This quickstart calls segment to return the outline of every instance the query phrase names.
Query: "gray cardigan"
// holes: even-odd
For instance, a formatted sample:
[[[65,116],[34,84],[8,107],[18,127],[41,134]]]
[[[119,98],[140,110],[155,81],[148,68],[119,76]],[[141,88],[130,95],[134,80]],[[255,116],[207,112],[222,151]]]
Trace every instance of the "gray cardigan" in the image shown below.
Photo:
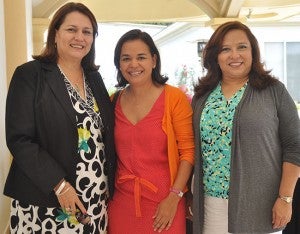
[[[230,176],[229,199],[228,224],[230,233],[269,233],[277,231],[272,228],[272,208],[278,196],[279,185],[281,180],[282,166],[283,161],[292,163],[300,166],[300,123],[298,114],[294,102],[281,82],[276,83],[261,91],[255,89],[248,85],[234,115],[232,135],[231,166]],[[209,93],[199,98],[194,98],[192,103],[194,111],[193,118],[193,122],[195,133],[195,160],[193,196],[193,233],[202,234],[203,220],[203,211],[204,201],[202,160],[200,140],[200,131],[199,126],[201,113]]]

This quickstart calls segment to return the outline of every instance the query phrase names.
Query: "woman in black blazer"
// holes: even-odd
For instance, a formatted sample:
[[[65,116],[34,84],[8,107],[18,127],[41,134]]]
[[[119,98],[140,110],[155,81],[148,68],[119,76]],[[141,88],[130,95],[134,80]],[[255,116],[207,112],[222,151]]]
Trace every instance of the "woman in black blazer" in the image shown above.
[[[11,166],[4,190],[4,194],[12,198],[10,227],[11,233],[57,233],[61,232],[74,233],[106,233],[107,223],[107,198],[113,194],[115,163],[115,153],[113,140],[114,114],[109,97],[102,79],[94,62],[95,56],[95,38],[98,31],[96,19],[87,7],[79,3],[68,3],[59,9],[53,17],[48,30],[47,44],[41,55],[34,56],[34,60],[19,66],[15,71],[11,81],[7,97],[6,122],[6,134],[7,144],[13,157]]]

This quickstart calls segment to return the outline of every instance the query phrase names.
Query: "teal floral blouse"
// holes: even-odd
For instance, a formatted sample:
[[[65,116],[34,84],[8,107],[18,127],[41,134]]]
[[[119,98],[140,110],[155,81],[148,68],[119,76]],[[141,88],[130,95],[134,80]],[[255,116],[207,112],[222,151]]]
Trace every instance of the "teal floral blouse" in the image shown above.
[[[201,146],[203,161],[203,170],[204,176],[203,180],[205,195],[228,199],[229,192],[230,172],[231,149],[233,116],[234,116],[235,110],[242,97],[247,84],[247,83],[228,100],[224,96],[221,89],[221,84],[220,82],[207,99],[200,121],[200,132]]]

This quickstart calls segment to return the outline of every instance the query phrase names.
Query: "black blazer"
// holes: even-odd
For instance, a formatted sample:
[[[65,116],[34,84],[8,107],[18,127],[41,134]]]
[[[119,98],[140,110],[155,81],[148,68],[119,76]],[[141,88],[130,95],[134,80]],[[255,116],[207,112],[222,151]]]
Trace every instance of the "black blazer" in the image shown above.
[[[13,157],[11,167],[6,182],[4,190],[4,194],[29,204],[50,207],[57,207],[59,204],[53,190],[63,177],[75,187],[76,173],[76,167],[74,157],[76,153],[78,144],[78,135],[76,126],[75,111],[72,106],[68,93],[60,72],[56,64],[45,63],[35,60],[26,63],[20,66],[16,69],[12,78],[8,92],[6,104],[6,137],[7,145]],[[104,84],[102,79],[98,71],[89,72],[84,71],[101,112],[101,116],[105,128],[104,133],[105,155],[108,159],[104,169],[108,171],[108,183],[110,195],[113,195],[116,159],[114,144],[114,111]]]

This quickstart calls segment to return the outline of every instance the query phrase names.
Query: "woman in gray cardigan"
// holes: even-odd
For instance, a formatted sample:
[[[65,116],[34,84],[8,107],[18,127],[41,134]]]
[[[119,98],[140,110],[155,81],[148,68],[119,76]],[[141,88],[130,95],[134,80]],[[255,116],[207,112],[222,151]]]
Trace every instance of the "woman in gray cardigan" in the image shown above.
[[[300,126],[299,119],[295,104],[283,84],[270,75],[270,71],[264,70],[263,65],[260,61],[260,54],[257,40],[248,27],[237,21],[222,24],[214,33],[206,45],[204,52],[204,63],[207,73],[195,87],[195,93],[192,104],[194,111],[193,123],[195,132],[196,158],[194,173],[193,194],[193,231],[198,234],[241,233],[267,233],[280,232],[291,219],[292,209],[292,197],[295,185],[299,175],[300,167]]]

